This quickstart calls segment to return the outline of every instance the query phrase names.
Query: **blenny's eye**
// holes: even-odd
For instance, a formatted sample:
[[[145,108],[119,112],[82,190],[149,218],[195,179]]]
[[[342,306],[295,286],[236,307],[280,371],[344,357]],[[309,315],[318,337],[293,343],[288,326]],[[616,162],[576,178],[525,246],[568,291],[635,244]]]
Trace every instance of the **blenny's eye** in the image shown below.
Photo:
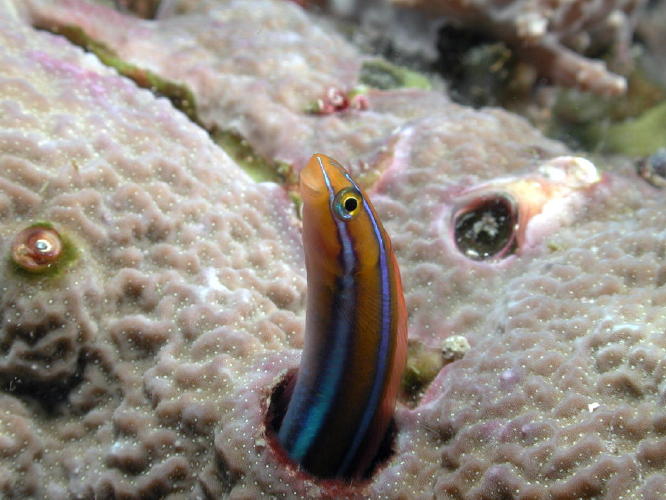
[[[474,260],[479,260],[503,258],[513,253],[516,247],[516,232],[518,220],[518,211],[516,201],[507,194],[499,193],[493,193],[473,200],[462,207],[453,214],[453,226],[455,243],[459,250],[467,257]]]
[[[50,227],[36,225],[25,229],[16,235],[11,248],[11,258],[21,269],[33,273],[39,273],[47,269],[59,261],[63,250],[63,243],[60,236],[56,230]]]
[[[337,193],[333,201],[333,211],[338,217],[344,220],[349,220],[359,213],[362,203],[362,195],[358,190],[352,187],[348,187],[343,189]]]

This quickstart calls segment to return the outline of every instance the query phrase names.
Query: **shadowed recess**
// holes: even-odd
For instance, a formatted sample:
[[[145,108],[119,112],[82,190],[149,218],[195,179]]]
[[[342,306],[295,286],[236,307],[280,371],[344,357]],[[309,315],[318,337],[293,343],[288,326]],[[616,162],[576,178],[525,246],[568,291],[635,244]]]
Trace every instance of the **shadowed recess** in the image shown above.
[[[287,455],[280,445],[277,439],[277,434],[281,425],[288,404],[292,394],[297,372],[296,370],[291,370],[273,387],[269,400],[264,422],[268,440],[274,452],[281,461],[297,466]],[[397,434],[397,428],[394,420],[391,420],[389,427],[375,457],[372,461],[370,466],[364,475],[354,481],[352,485],[361,486],[366,483],[388,462],[395,452],[394,447]],[[338,484],[348,486],[350,482],[345,478],[340,479],[321,479],[322,484],[335,486]]]

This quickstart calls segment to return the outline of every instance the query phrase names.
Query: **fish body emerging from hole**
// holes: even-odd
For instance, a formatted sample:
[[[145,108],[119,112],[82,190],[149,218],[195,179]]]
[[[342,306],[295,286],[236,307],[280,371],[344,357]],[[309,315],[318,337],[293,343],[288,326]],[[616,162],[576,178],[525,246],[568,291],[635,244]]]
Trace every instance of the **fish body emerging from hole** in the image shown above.
[[[390,426],[406,356],[407,316],[398,266],[389,238],[381,224],[370,201],[345,169],[334,160],[316,153],[300,175],[300,188],[303,201],[303,232],[308,286],[305,342],[302,358],[291,397],[278,432],[278,440],[291,459],[313,475],[329,478],[361,479],[367,475]]]

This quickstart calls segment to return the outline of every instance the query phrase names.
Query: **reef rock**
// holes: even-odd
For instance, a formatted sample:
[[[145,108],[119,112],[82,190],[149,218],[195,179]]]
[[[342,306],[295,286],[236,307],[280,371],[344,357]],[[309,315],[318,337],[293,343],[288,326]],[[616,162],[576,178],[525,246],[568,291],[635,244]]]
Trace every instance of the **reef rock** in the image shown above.
[[[455,211],[460,202],[469,205],[469,185],[477,197],[507,195],[511,182],[521,182],[522,173],[505,176],[523,163],[544,164],[526,142],[530,134],[496,116],[472,113],[454,124],[441,118],[416,124],[390,159],[391,164],[377,186],[374,202],[398,251],[410,314],[409,337],[432,347],[441,346],[441,339],[462,334],[472,346],[462,359],[444,367],[414,409],[399,414],[398,454],[417,478],[413,484],[430,484],[418,493],[433,492],[439,498],[656,498],[666,490],[666,463],[659,451],[665,443],[662,426],[666,389],[663,371],[666,323],[666,233],[663,226],[664,195],[637,178],[630,169],[615,173],[599,171],[601,177],[552,202],[527,225],[527,239],[532,241],[504,259],[470,260],[455,245]],[[393,487],[405,497],[413,494],[405,484],[404,470],[397,467],[384,470],[390,487],[380,490],[389,497]],[[530,195],[517,198],[519,210],[530,209]]]
[[[360,85],[359,77],[365,58],[342,37],[314,19],[293,3],[267,0],[236,0],[200,3],[185,14],[151,22],[123,15],[105,8],[74,0],[53,3],[36,0],[24,8],[24,15],[34,24],[44,28],[53,29],[75,25],[95,40],[108,46],[124,61],[152,71],[169,80],[186,85],[195,95],[199,120],[209,130],[233,131],[247,140],[258,155],[302,168],[313,152],[322,151],[345,163],[357,160],[375,149],[385,136],[407,119],[425,115],[447,104],[446,94],[408,89],[386,96],[380,90],[372,90],[362,97],[371,101],[364,114],[351,105],[336,113],[316,113],[313,108],[326,108],[336,99],[347,101],[347,95]]]
[[[464,108],[438,93],[421,90],[371,91],[366,108],[316,115],[301,108],[332,86],[354,87],[364,56],[290,2],[219,2],[210,18],[227,27],[246,22],[234,36],[195,30],[195,13],[147,22],[78,2],[0,2],[0,253],[0,388],[0,493],[6,498],[260,498],[264,497],[455,498],[657,498],[666,492],[666,244],[663,191],[636,175],[633,167],[576,157],[561,144],[544,138],[524,120],[501,110]],[[201,125],[236,128],[267,158],[293,161],[295,167],[312,152],[343,153],[342,162],[362,156],[373,202],[395,245],[409,309],[409,339],[431,349],[442,349],[449,338],[465,346],[422,392],[397,408],[393,452],[365,483],[342,486],[304,475],[277,453],[266,429],[266,412],[271,392],[287,371],[297,366],[303,339],[305,276],[297,212],[282,185],[255,182],[211,139]],[[144,43],[143,67],[193,88],[200,124],[63,38],[32,26],[64,19],[68,19],[130,60]],[[13,240],[31,224],[50,224],[73,250],[54,272],[27,272],[10,259]],[[272,48],[250,52],[264,34],[293,48],[286,59],[295,64],[272,85],[265,58]],[[335,50],[314,50],[310,42],[318,37]],[[466,248],[470,240],[483,241],[483,251]]]
[[[515,49],[520,56],[535,66],[540,74],[561,85],[572,86],[597,93],[614,95],[623,93],[626,88],[625,78],[609,71],[603,62],[587,57],[583,54],[611,46],[614,53],[614,59],[622,65],[628,64],[631,39],[638,18],[645,4],[645,0],[551,0],[393,0],[394,4],[406,7],[416,7],[442,16],[450,22],[504,40]]]
[[[205,465],[214,462],[213,432],[233,402],[234,389],[249,361],[265,350],[300,345],[304,276],[300,238],[293,205],[279,185],[254,183],[208,136],[163,98],[155,98],[61,37],[38,31],[14,19],[6,5],[0,17],[0,239],[3,253],[0,295],[0,378],[3,386],[1,495],[6,498],[154,497],[183,489],[191,491]],[[27,226],[43,221],[50,223],[76,248],[75,260],[59,273],[31,274],[19,270],[9,259],[11,240]]]

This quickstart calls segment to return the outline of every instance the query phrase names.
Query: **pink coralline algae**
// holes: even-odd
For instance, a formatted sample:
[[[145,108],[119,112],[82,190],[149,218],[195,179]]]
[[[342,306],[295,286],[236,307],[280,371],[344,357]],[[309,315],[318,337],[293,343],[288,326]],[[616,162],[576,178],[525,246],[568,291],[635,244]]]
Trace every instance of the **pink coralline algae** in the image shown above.
[[[305,108],[330,88],[353,89],[363,55],[293,3],[264,0],[206,2],[211,16],[195,12],[158,21],[141,21],[84,2],[1,2],[0,7],[0,253],[0,496],[7,498],[466,498],[475,499],[662,498],[666,493],[666,243],[663,193],[621,160],[586,159],[542,135],[522,119],[500,109],[471,109],[450,102],[441,92],[419,90],[369,91],[367,109],[314,115]],[[299,362],[304,333],[305,273],[298,212],[282,185],[254,182],[208,135],[167,100],[137,86],[62,37],[33,28],[68,19],[124,56],[156,73],[192,87],[203,124],[236,129],[265,157],[298,163],[321,147],[369,176],[367,193],[392,240],[403,278],[410,341],[432,350],[451,349],[451,338],[464,347],[410,403],[397,406],[391,453],[366,481],[346,485],[318,479],[287,463],[265,426],[272,393]],[[454,213],[488,192],[512,201],[523,216],[508,255],[472,259],[455,243]],[[29,226],[53,229],[76,254],[54,272],[32,273],[17,268],[11,254]],[[275,54],[286,43],[289,72],[264,58]],[[195,23],[205,21],[238,31],[231,37]],[[476,234],[494,234],[486,218]]]
[[[392,0],[397,5],[420,8],[444,16],[450,22],[493,35],[507,42],[526,60],[535,66],[540,74],[560,84],[579,88],[597,93],[615,95],[623,93],[626,88],[625,78],[608,70],[603,62],[586,57],[584,53],[606,46],[612,46],[615,58],[622,66],[628,63],[631,38],[637,20],[646,0],[423,0]]]

